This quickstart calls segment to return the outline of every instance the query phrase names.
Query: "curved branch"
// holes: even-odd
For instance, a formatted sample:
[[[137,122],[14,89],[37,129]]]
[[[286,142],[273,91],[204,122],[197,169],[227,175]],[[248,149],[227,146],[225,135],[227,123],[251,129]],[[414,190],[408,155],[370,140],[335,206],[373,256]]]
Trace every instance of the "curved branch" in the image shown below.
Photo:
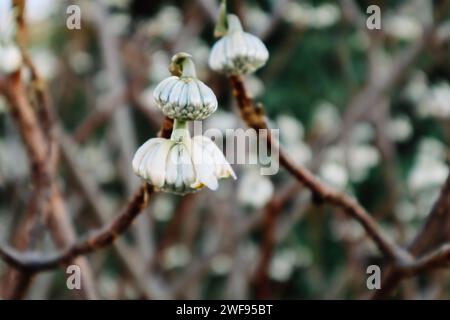
[[[450,266],[450,243],[446,243],[441,246],[435,250],[431,252],[409,264],[405,265],[401,265],[397,267],[399,271],[403,273],[405,277],[409,277],[422,272],[438,268],[442,268]]]
[[[33,272],[37,272],[52,269],[68,263],[78,256],[92,252],[110,245],[115,239],[128,229],[131,224],[143,209],[147,207],[150,195],[153,193],[153,190],[147,183],[138,190],[119,216],[114,219],[111,223],[98,231],[86,237],[82,240],[67,248],[59,253],[49,255],[45,255],[32,252],[24,253],[19,252],[5,245],[0,245],[0,256],[9,264],[18,269]]]

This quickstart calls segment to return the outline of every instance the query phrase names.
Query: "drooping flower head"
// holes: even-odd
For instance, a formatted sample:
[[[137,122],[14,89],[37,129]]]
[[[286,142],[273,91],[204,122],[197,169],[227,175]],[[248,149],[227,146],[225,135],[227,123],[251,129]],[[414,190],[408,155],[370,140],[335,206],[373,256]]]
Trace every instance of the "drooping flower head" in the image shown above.
[[[268,50],[262,41],[257,37],[249,33],[243,31],[242,26],[237,16],[233,14],[226,14],[226,9],[225,2],[223,2],[215,34],[223,37],[213,45],[209,60],[209,65],[213,70],[230,75],[246,74],[254,72],[265,64],[269,56]]]
[[[15,15],[15,11],[10,8],[2,8],[6,6],[4,4],[0,9],[0,74],[8,74],[12,73],[16,71],[20,68],[22,61],[22,56],[17,44],[15,44],[16,25],[14,19]]]
[[[218,105],[216,97],[210,88],[201,81],[197,79],[195,68],[191,55],[184,53],[179,53],[173,56],[170,70],[174,75],[163,80],[155,89],[153,94],[158,106],[165,115],[173,119],[177,119],[185,121],[196,120],[202,120],[208,117],[216,111]]]
[[[191,138],[185,123],[176,122],[176,126],[170,139],[158,138],[152,138],[142,145],[135,154],[132,165],[135,173],[158,190],[182,195],[187,193],[194,192],[206,186],[215,191],[218,187],[218,180],[224,178],[231,177],[236,178],[234,172],[221,151],[209,138],[202,136],[196,136]]]
[[[162,81],[155,89],[153,94],[158,106],[166,116],[174,119],[174,125],[170,139],[158,138],[153,138],[144,143],[137,151],[132,162],[133,171],[141,178],[158,190],[182,195],[187,193],[194,192],[206,186],[213,190],[218,189],[218,179],[230,177],[236,178],[235,174],[222,152],[211,139],[203,136],[196,136],[191,138],[186,122],[192,120],[203,120],[214,112],[217,108],[217,100],[213,92],[204,83],[197,79],[194,65],[190,55],[185,53],[178,53],[173,57],[169,69],[173,76]]]

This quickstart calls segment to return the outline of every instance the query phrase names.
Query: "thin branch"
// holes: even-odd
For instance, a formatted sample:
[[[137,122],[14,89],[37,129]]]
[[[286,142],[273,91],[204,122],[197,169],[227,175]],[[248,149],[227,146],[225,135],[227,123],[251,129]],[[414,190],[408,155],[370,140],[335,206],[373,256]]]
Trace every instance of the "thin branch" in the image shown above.
[[[447,243],[440,246],[440,247],[424,256],[419,258],[413,262],[405,265],[398,266],[399,271],[403,273],[405,277],[409,277],[413,276],[418,273],[439,268],[450,267],[450,243]]]
[[[114,219],[109,225],[71,246],[59,253],[52,255],[48,255],[33,253],[20,253],[9,247],[4,245],[0,245],[0,256],[9,264],[21,270],[36,272],[52,269],[66,264],[78,256],[86,254],[105,247],[113,243],[115,239],[128,229],[131,224],[143,209],[147,207],[150,195],[153,193],[153,189],[147,184],[141,186],[123,210],[121,214]]]
[[[34,185],[36,189],[40,190],[40,195],[31,198],[36,201],[46,203],[48,209],[40,212],[43,220],[47,225],[56,244],[59,248],[69,245],[75,241],[76,237],[74,229],[69,218],[69,215],[57,183],[54,177],[57,155],[55,145],[53,141],[54,133],[51,127],[53,123],[50,119],[48,112],[50,112],[49,105],[41,107],[47,110],[43,113],[47,118],[49,127],[45,129],[40,127],[41,123],[37,117],[30,103],[27,98],[27,92],[21,80],[20,71],[1,79],[0,80],[0,90],[3,94],[9,103],[12,115],[18,127],[27,151],[30,161],[34,179]],[[96,294],[93,286],[91,274],[87,261],[81,260],[76,262],[83,270],[83,274],[82,281],[85,289],[80,293],[90,298],[95,298]],[[37,205],[36,208],[44,209],[43,205]],[[42,100],[41,103],[47,103],[49,100]],[[51,139],[47,144],[47,138]]]
[[[450,222],[450,175],[449,175],[442,189],[439,197],[432,209],[424,225],[413,241],[408,247],[409,252],[414,256],[422,255],[428,248],[436,247],[440,243],[450,241],[450,237],[448,233]],[[376,291],[371,298],[374,299],[380,299],[384,298],[393,291],[404,278],[407,275],[395,265],[390,265],[388,267],[381,285],[381,289]]]
[[[84,119],[82,123],[80,123],[73,133],[73,137],[76,142],[81,144],[85,142],[92,134],[97,128],[109,120],[119,106],[121,106],[121,102],[123,98],[123,94],[115,94],[113,93],[103,101]]]

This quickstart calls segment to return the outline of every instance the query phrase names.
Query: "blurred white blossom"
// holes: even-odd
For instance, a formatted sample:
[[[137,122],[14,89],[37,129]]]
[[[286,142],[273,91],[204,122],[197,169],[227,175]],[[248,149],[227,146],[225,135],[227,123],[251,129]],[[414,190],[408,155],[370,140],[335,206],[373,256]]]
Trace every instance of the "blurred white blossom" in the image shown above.
[[[396,207],[395,212],[400,221],[407,223],[412,221],[417,215],[417,209],[415,205],[415,204],[410,201],[406,200],[403,200],[397,204]]]
[[[350,176],[353,181],[358,182],[365,180],[367,177],[370,169],[376,166],[380,161],[380,156],[378,150],[372,146],[365,144],[361,144],[352,147],[349,151],[349,158]]]
[[[393,37],[397,38],[401,40],[410,41],[416,40],[421,37],[423,29],[421,23],[415,18],[408,15],[393,14],[386,17],[383,22],[383,30],[388,34]]]
[[[402,142],[408,140],[411,136],[413,132],[412,123],[411,125],[410,119],[406,116],[399,116],[397,117],[389,120],[389,121],[387,125],[387,133],[389,137],[393,140],[398,142]]]
[[[295,249],[291,248],[287,248],[279,250],[275,253],[273,258],[269,267],[269,275],[271,279],[282,282],[288,280],[297,267],[306,267],[311,264],[313,259],[311,251],[307,248],[302,246],[297,246]]]
[[[296,256],[295,251],[291,249],[292,250],[284,250],[280,252],[275,253],[270,265],[269,270],[269,277],[277,281],[284,281],[288,280],[291,276],[295,269],[296,261]]]
[[[27,0],[26,7],[27,5],[26,12],[26,18],[29,23],[35,23],[48,20],[47,19],[59,9],[60,3],[59,1],[49,0]]]
[[[284,19],[289,22],[299,26],[305,26],[318,29],[330,27],[338,22],[340,18],[340,10],[336,4],[328,3],[324,4],[314,7],[307,3],[303,3],[291,2],[286,8],[283,12]]]
[[[450,116],[450,86],[448,82],[443,82],[432,86],[426,93],[418,103],[417,108],[419,115],[425,117],[432,116],[430,117],[447,118]]]
[[[340,241],[344,239],[348,239],[354,241],[356,241],[360,239],[364,236],[365,232],[364,228],[362,227],[360,223],[352,219],[346,219],[344,220],[333,220],[332,224],[332,228],[333,234],[336,238],[336,239]]]
[[[178,35],[181,30],[183,20],[182,15],[179,9],[173,6],[166,6],[162,8],[155,18],[147,22],[145,26],[146,32],[149,37],[153,37],[156,35],[166,40],[172,40]]]
[[[108,151],[108,146],[103,143],[91,143],[79,148],[77,153],[78,161],[83,168],[90,176],[94,177],[97,181],[101,183],[105,183],[109,182],[114,178],[116,171],[114,165],[111,161],[111,157]]]
[[[27,157],[24,149],[21,143],[14,139],[4,139],[0,138],[0,186],[6,182],[24,179],[28,174],[28,166]]]
[[[255,76],[251,73],[246,79],[246,83],[249,94],[252,98],[256,98],[262,95],[265,91],[265,87],[263,81],[259,78]]]
[[[357,124],[356,124],[352,130],[351,131],[350,136],[351,140],[355,143],[365,143],[369,142],[374,139],[375,135],[375,131],[373,127],[370,123],[366,122],[361,122]]]
[[[419,70],[414,72],[408,82],[404,92],[405,96],[412,102],[416,103],[420,101],[426,94],[428,90],[428,82],[426,74],[423,71]]]
[[[339,129],[340,124],[341,120],[337,107],[329,102],[325,101],[318,104],[314,113],[312,120],[312,130],[320,136],[327,134],[331,134],[336,133]]]
[[[158,221],[165,222],[170,220],[173,215],[173,214],[175,207],[173,199],[171,195],[163,193],[160,193],[153,201],[153,214],[154,218]]]
[[[38,49],[36,48],[31,50],[31,57],[40,75],[46,79],[53,79],[57,72],[58,64],[58,60],[56,56],[50,50],[44,49]]]
[[[304,128],[301,122],[291,116],[285,115],[279,115],[276,120],[276,124],[280,131],[280,138],[283,145],[289,152],[290,157],[295,160],[299,164],[305,165],[310,161],[312,157],[312,153],[308,145],[304,141]]]
[[[360,182],[366,179],[371,169],[377,165],[380,161],[380,156],[378,150],[370,144],[374,134],[373,128],[367,123],[360,123],[354,127],[350,135],[349,144],[336,145],[329,147],[325,152],[324,161],[318,174],[327,182],[340,189],[344,189],[349,182]]]
[[[226,254],[219,254],[212,259],[211,264],[211,271],[217,275],[223,275],[227,274],[230,270],[232,266],[232,260],[230,256]]]
[[[184,267],[191,259],[191,255],[188,248],[182,244],[175,244],[166,249],[163,256],[162,261],[163,267],[166,269],[171,269],[180,267]]]
[[[167,51],[159,50],[154,52],[151,56],[151,62],[149,68],[150,68],[149,73],[150,79],[155,82],[158,83],[169,76],[171,76],[167,66],[171,63],[171,58]]]
[[[319,176],[327,183],[336,188],[341,189],[345,189],[349,181],[348,173],[345,167],[341,164],[334,162],[325,162],[321,167],[319,171]]]
[[[277,117],[276,121],[279,128],[281,136],[284,142],[289,143],[287,144],[295,143],[304,138],[304,128],[302,124],[293,117],[285,115],[281,115]]]
[[[7,0],[2,0],[0,3],[0,46],[13,41],[15,36],[16,30],[16,25],[14,17],[14,13],[11,5],[11,1]]]
[[[114,275],[107,272],[102,272],[99,276],[98,281],[99,285],[99,289],[102,295],[102,297],[106,297],[108,299],[114,299],[114,293],[118,293],[118,283]]]
[[[75,51],[69,55],[69,63],[72,69],[78,74],[85,74],[91,70],[92,70],[93,66],[93,60],[91,56],[88,52],[84,51]]]
[[[408,188],[414,193],[423,192],[421,191],[439,188],[443,184],[449,172],[447,164],[445,163],[446,151],[446,147],[438,141],[432,138],[424,138],[420,143],[418,153],[414,164],[408,176]]]
[[[20,68],[22,61],[22,56],[18,46],[15,44],[16,22],[15,24],[14,12],[11,8],[11,4],[10,1],[0,1],[0,74],[8,74],[14,72]]]
[[[269,15],[258,7],[250,7],[245,9],[245,19],[246,25],[249,31],[253,33],[258,33],[262,31],[262,29],[270,23],[270,19]]]

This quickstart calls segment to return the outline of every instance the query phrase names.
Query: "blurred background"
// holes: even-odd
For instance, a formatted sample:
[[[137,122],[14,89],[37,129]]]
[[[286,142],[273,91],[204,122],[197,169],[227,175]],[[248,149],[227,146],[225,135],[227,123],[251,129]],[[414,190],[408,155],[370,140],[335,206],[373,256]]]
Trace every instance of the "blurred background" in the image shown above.
[[[420,230],[448,174],[448,145],[450,137],[450,1],[400,0],[383,1],[269,0],[229,1],[229,10],[240,17],[245,30],[260,37],[268,47],[270,55],[267,65],[244,80],[254,100],[263,102],[271,127],[280,129],[281,144],[299,164],[309,167],[325,182],[356,197],[381,225],[383,232],[399,243],[408,244]],[[183,197],[162,193],[153,196],[149,207],[116,245],[89,255],[97,298],[106,299],[178,298],[197,299],[244,299],[248,298],[303,299],[357,299],[371,296],[366,284],[366,267],[372,264],[383,266],[381,256],[360,225],[330,205],[314,205],[309,192],[296,183],[283,169],[275,176],[261,176],[257,166],[234,165],[238,180],[222,180],[218,191],[203,190]],[[239,118],[228,79],[208,69],[208,60],[219,3],[213,0],[169,1],[116,0],[86,1],[27,0],[26,14],[28,46],[31,58],[48,85],[64,139],[59,166],[59,180],[77,235],[83,235],[111,220],[139,185],[139,180],[131,173],[131,159],[138,146],[157,133],[163,118],[153,99],[152,91],[159,82],[170,75],[168,68],[171,56],[181,50],[193,55],[199,78],[210,86],[217,95],[220,109],[205,122],[206,128],[246,128]],[[0,236],[12,242],[31,190],[30,171],[25,149],[9,113],[6,101],[0,97]],[[450,271],[440,270],[403,281],[393,297],[404,299],[448,299],[450,295]],[[73,299],[77,294],[66,288],[65,269],[38,274],[24,297],[32,299]],[[381,30],[368,30],[366,8],[373,3],[381,7]],[[69,30],[66,25],[68,6],[74,4],[81,8],[81,29]],[[56,250],[46,231],[34,247],[47,253]],[[7,264],[0,262],[0,287],[10,287]],[[0,13],[9,10],[10,0],[0,0]],[[264,235],[269,226],[273,231],[274,241],[265,241]]]

